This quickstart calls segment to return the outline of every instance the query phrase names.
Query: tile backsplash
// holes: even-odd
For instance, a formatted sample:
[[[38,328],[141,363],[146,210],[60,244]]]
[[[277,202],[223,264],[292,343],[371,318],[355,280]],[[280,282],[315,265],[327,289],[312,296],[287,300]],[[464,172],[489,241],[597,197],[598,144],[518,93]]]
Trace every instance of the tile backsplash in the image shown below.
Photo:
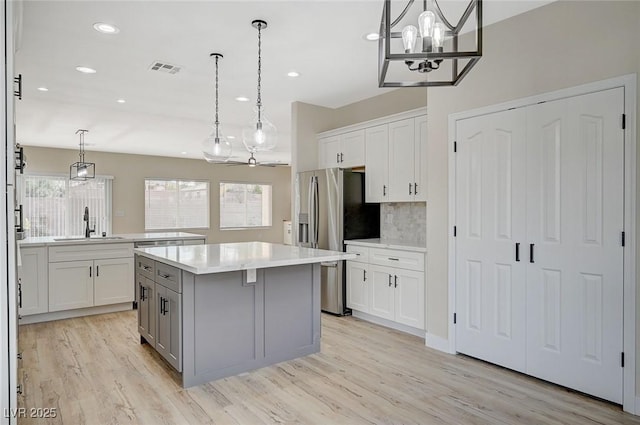
[[[381,239],[394,240],[401,240],[422,246],[426,246],[426,202],[416,202],[414,203],[381,203],[380,211],[381,215],[380,221],[381,225],[380,234]]]

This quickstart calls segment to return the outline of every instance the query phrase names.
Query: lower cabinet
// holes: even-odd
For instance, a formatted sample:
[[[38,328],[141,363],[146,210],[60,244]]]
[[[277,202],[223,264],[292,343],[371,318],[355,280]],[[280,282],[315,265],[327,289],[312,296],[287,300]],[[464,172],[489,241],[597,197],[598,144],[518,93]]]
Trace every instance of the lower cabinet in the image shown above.
[[[49,300],[48,289],[48,270],[47,247],[33,247],[31,248],[20,248],[20,252],[21,264],[18,268],[18,272],[19,284],[18,288],[19,300],[19,314],[25,316],[34,314],[47,313],[49,308],[48,304]]]
[[[92,259],[83,261],[69,261],[54,263],[49,263],[49,312],[90,307],[94,305],[93,264]]]
[[[157,303],[156,288],[155,282],[141,274],[136,274],[136,284],[138,296],[138,330],[140,334],[151,346],[156,347],[156,307]]]
[[[355,252],[369,262],[364,262],[360,260],[347,261],[347,306],[354,310],[421,330],[425,330],[425,284],[424,261],[415,261],[425,254],[414,252],[373,248],[368,249],[360,246],[347,245],[347,252]],[[389,263],[398,263],[415,269],[388,266]]]
[[[155,348],[157,352],[163,356],[167,362],[179,372],[182,372],[182,298],[181,271],[177,269],[136,254],[135,261],[138,272],[136,274],[136,291],[138,295],[138,332],[145,341]]]
[[[94,306],[122,303],[133,301],[134,297],[134,288],[131,284],[131,279],[134,267],[133,258],[116,258],[116,259],[94,260],[95,269],[94,286]]]
[[[182,366],[181,356],[182,348],[182,295],[168,288],[156,283],[157,296],[156,313],[157,320],[156,349],[177,371],[182,372]]]

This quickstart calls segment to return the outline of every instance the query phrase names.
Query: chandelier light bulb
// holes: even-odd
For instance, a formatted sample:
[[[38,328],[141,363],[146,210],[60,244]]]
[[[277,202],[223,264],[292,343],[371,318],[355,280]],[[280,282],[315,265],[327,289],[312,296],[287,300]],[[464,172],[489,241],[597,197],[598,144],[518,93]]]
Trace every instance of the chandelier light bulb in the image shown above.
[[[435,14],[430,11],[425,11],[420,14],[418,18],[419,27],[420,31],[420,34],[422,38],[428,37],[432,37],[434,28],[435,20]]]
[[[417,39],[418,29],[412,25],[407,25],[402,31],[402,37],[405,53],[414,53],[415,43]]]
[[[211,134],[203,141],[202,148],[203,156],[207,162],[223,162],[229,159],[232,153],[232,147],[230,143],[222,133],[219,127],[218,131],[214,128]]]
[[[83,167],[79,167],[77,174],[80,177],[85,177],[87,174],[87,170],[86,166],[81,166]]]
[[[265,117],[264,112],[261,112],[261,116],[259,122],[257,119],[248,126],[243,129],[242,136],[243,142],[247,151],[252,152],[266,151],[271,150],[276,146],[277,138],[277,128]]]
[[[438,51],[442,51],[443,46],[445,37],[445,28],[444,24],[440,23],[436,23],[434,26],[433,31],[433,47],[437,49]]]

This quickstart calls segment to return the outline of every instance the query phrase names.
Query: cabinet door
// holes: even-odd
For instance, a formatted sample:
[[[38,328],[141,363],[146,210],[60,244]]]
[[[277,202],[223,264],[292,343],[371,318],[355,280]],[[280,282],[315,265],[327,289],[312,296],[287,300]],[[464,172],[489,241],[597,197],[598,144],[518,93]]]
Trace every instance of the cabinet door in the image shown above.
[[[95,272],[92,260],[76,261],[53,263],[49,263],[49,312],[59,311],[79,308],[92,307],[94,300],[94,291],[93,276]]]
[[[423,116],[415,118],[415,134],[414,157],[414,188],[413,193],[415,201],[427,201],[427,120],[427,116]]]
[[[378,126],[366,129],[365,134],[365,167],[366,171],[365,186],[365,202],[383,202],[388,201],[388,175],[389,171],[388,152],[388,124]]]
[[[368,275],[368,268],[367,264],[350,261],[346,261],[347,285],[347,307],[356,310],[364,312],[369,312],[368,286],[369,282]]]
[[[341,135],[341,156],[340,167],[348,168],[364,166],[365,162],[365,130],[358,130]]]
[[[370,308],[369,313],[382,318],[390,320],[394,320],[394,292],[393,281],[394,269],[376,265],[369,265],[370,277]]]
[[[19,282],[21,293],[19,313],[24,316],[32,314],[44,313],[48,312],[48,277],[47,248],[43,247],[37,248],[20,248],[21,265],[18,269]]]
[[[395,302],[395,321],[419,329],[425,329],[425,288],[424,273],[401,269],[395,269],[394,274]]]
[[[388,156],[389,154],[389,196],[387,200],[391,202],[413,201],[414,167],[414,149],[415,123],[413,118],[404,120],[393,122],[389,124],[389,131],[388,135],[389,145]]]
[[[155,347],[156,324],[156,304],[155,283],[151,280],[137,273],[136,278],[136,283],[138,287],[138,291],[139,295],[138,300],[138,329],[140,334],[151,346]]]
[[[156,285],[158,297],[157,306],[158,310],[157,317],[158,317],[157,330],[156,349],[179,373],[182,369],[181,355],[182,351],[182,326],[181,295],[171,290],[160,285]]]
[[[94,290],[94,306],[105,305],[134,301],[134,296],[135,288],[132,284],[133,280],[134,266],[132,258],[122,258],[118,259],[96,260],[94,262],[95,269]]]
[[[340,157],[341,149],[340,136],[333,136],[319,139],[318,144],[318,168],[327,168],[338,167],[340,164]]]

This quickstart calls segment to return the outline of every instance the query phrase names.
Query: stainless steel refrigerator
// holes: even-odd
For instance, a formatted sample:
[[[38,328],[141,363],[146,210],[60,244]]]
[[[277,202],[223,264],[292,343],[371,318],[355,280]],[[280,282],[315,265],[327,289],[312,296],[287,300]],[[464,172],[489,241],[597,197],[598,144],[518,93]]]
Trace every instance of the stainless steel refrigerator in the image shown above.
[[[380,237],[380,205],[376,203],[365,204],[364,189],[365,173],[334,168],[298,173],[295,183],[296,191],[295,208],[295,228],[297,246],[344,251],[344,240]],[[323,263],[321,269],[321,309],[326,312],[342,315],[346,313],[346,275],[343,261]]]

